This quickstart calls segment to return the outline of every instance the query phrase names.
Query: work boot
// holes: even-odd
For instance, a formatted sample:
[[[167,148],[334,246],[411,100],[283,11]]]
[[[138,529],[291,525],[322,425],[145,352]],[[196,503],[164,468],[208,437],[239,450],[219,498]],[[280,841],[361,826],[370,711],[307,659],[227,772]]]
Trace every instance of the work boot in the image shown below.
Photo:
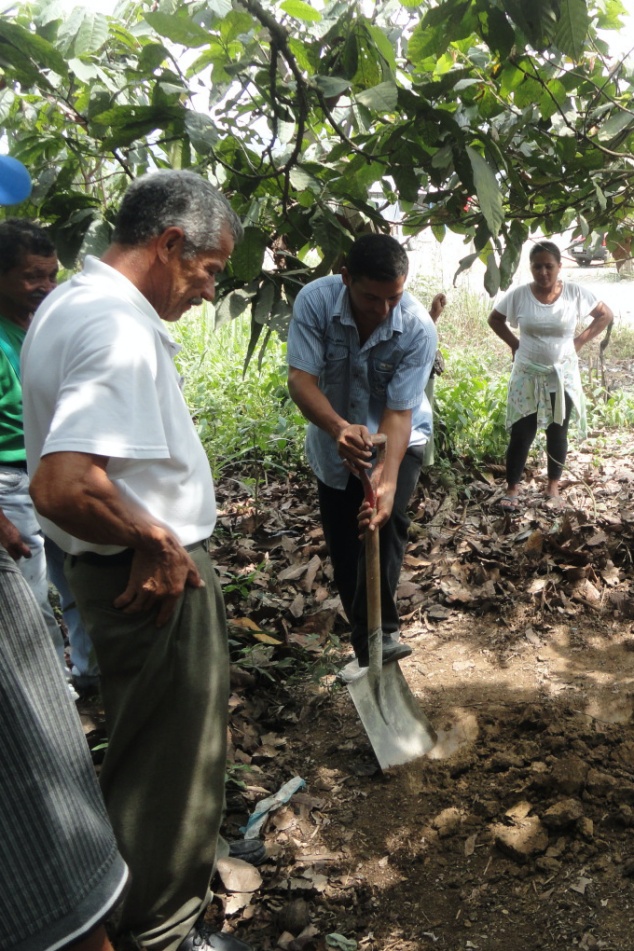
[[[234,841],[229,843],[229,857],[239,859],[248,863],[254,866],[258,866],[267,860],[268,856],[266,849],[262,842],[257,839],[244,839]]]
[[[388,634],[382,634],[382,662],[383,666],[402,659],[409,656],[413,653],[412,648],[405,644],[395,640]],[[357,663],[359,668],[369,667],[369,654],[367,644],[355,651]]]

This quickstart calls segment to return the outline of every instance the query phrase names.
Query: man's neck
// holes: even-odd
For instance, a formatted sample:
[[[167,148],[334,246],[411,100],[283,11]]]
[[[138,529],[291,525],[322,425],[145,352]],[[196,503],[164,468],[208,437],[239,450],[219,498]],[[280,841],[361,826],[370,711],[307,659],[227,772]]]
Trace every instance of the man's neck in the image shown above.
[[[3,310],[0,303],[0,315],[7,321],[14,324],[20,328],[26,331],[31,323],[32,318],[32,314],[25,315],[19,315]]]
[[[377,320],[359,318],[355,316],[354,319],[357,326],[360,342],[362,346],[370,337],[374,331],[383,321]]]

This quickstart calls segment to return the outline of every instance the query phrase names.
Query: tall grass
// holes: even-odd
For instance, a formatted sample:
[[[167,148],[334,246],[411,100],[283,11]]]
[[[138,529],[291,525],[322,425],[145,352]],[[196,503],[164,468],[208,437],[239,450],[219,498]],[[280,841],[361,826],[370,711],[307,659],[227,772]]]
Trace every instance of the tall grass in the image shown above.
[[[252,360],[243,375],[243,369],[250,333],[248,316],[241,317],[215,330],[213,314],[202,307],[199,312],[184,318],[173,330],[183,348],[176,359],[184,380],[184,391],[200,437],[207,452],[216,478],[229,471],[240,474],[243,479],[266,479],[268,473],[282,474],[303,465],[303,446],[305,422],[290,398],[286,384],[286,345],[276,337],[272,337],[261,361]]]

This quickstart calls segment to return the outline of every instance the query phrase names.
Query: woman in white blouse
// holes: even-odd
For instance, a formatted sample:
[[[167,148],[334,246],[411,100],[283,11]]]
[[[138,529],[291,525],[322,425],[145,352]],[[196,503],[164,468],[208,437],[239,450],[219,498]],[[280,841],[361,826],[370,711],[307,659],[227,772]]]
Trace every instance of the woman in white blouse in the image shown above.
[[[511,348],[513,365],[508,391],[506,423],[511,435],[506,458],[507,492],[499,503],[504,509],[512,510],[518,507],[519,484],[538,426],[546,430],[547,454],[547,496],[553,498],[559,496],[559,484],[568,449],[567,432],[573,410],[579,422],[582,439],[585,434],[585,408],[577,355],[582,346],[603,331],[613,319],[613,312],[586,287],[560,279],[561,255],[557,246],[550,241],[539,241],[530,251],[530,264],[533,281],[505,293],[488,317],[489,327]],[[578,323],[589,315],[593,321],[575,337]],[[511,327],[520,329],[519,339],[512,331]]]

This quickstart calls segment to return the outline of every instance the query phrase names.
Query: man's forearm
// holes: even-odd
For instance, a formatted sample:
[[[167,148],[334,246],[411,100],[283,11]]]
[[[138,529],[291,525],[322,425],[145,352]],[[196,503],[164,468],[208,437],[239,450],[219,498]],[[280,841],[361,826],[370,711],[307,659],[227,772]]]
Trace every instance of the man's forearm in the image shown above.
[[[30,491],[36,508],[39,513],[73,536],[95,544],[114,545],[150,552],[159,552],[170,546],[173,540],[170,532],[134,501],[125,497],[105,473],[105,465],[86,465],[84,454],[58,453],[44,457],[31,481]]]
[[[327,433],[336,441],[342,431],[349,425],[347,420],[337,414],[327,398],[318,387],[316,378],[306,372],[291,368],[289,372],[288,383],[291,397],[306,419]]]
[[[318,389],[318,377],[290,366],[288,378],[289,391],[294,401],[308,420],[328,434],[333,439],[342,462],[353,470],[360,468],[369,468],[372,448],[369,433],[365,425],[349,422],[337,414],[327,397]]]
[[[379,431],[387,436],[387,447],[386,458],[382,478],[382,485],[396,487],[400,466],[408,447],[411,434],[411,411],[395,411],[385,410],[379,425]]]

